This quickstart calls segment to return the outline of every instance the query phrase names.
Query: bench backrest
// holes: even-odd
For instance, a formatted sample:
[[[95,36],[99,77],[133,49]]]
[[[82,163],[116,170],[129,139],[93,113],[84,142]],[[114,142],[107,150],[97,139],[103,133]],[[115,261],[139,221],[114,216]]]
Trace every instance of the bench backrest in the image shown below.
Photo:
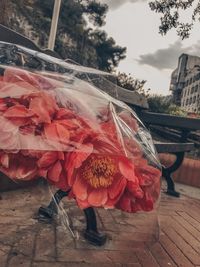
[[[105,91],[112,96],[126,103],[131,106],[135,106],[136,108],[147,109],[148,107],[147,99],[142,95],[136,92],[127,90],[123,88],[118,86],[115,84],[110,82],[106,79],[102,79],[101,84],[99,84],[100,88]],[[22,35],[0,24],[0,41],[11,43],[18,45],[24,46],[24,47],[37,51],[42,52],[51,56],[59,58],[59,56],[55,51],[47,50],[49,49],[43,50],[41,50],[34,42]]]

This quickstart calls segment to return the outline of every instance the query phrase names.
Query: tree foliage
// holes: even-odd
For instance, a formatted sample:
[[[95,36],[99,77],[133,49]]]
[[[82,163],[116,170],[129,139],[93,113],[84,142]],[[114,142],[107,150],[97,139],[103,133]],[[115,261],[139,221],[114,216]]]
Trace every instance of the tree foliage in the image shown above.
[[[0,20],[0,24],[4,24],[4,23],[6,20],[6,18],[8,14],[8,7],[9,9],[8,5],[8,1],[6,0],[0,0],[0,7],[1,13]]]
[[[105,19],[108,8],[108,6],[99,2],[92,0],[63,0],[60,13],[58,28],[58,36],[56,46],[57,52],[61,54],[62,57],[69,57],[81,64],[99,68],[107,71],[111,71],[118,65],[119,61],[125,58],[126,48],[116,45],[115,41],[112,37],[108,37],[107,33],[99,28],[105,24]],[[44,17],[50,19],[52,15],[53,5],[54,0],[37,0],[37,7],[41,9]],[[74,47],[65,47],[62,43],[63,36],[67,33],[76,44]],[[93,27],[97,27],[97,29],[89,28],[86,21],[85,16],[87,16]]]
[[[69,58],[82,65],[93,67],[108,71],[113,71],[120,61],[125,58],[126,48],[117,45],[114,39],[108,36],[106,32],[100,28],[105,24],[105,20],[108,9],[107,5],[95,0],[62,0],[58,24],[58,28],[55,47],[55,51],[64,59]],[[39,46],[43,48],[47,48],[48,39],[50,30],[52,14],[54,5],[54,0],[0,0],[0,10],[4,12],[0,19],[1,23],[18,32],[36,41]],[[25,21],[29,22],[27,28],[32,28],[31,32],[27,32],[26,27],[24,27]]]
[[[132,74],[121,73],[119,72],[117,76],[117,85],[131,91],[136,91],[141,94],[147,97],[149,96],[149,93],[150,89],[145,89],[144,86],[146,82],[145,80],[140,80],[130,75]]]
[[[200,20],[200,1],[192,0],[157,0],[149,2],[150,9],[156,12],[161,14],[161,23],[159,27],[159,31],[160,33],[165,35],[167,32],[173,28],[176,28],[178,36],[179,36],[183,39],[188,38],[195,22]],[[188,9],[191,9],[191,13],[192,13],[191,17],[187,16],[189,17],[187,22],[185,22],[185,20],[184,11],[188,11]]]
[[[186,112],[185,112],[178,106],[174,104],[172,104],[171,97],[165,97],[158,95],[153,95],[148,98],[149,110],[152,112],[160,113],[164,113],[173,115],[186,116]]]
[[[86,1],[81,1],[82,3],[83,12],[87,14],[90,22],[93,23],[94,26],[102,27],[105,23],[106,14],[108,10],[108,6],[106,4],[102,4],[99,2],[88,0]]]
[[[125,58],[126,49],[127,48],[118,46],[113,38],[108,36],[106,32],[101,30],[94,30],[96,31],[92,31],[89,35],[89,37],[91,44],[96,50],[98,58],[97,59],[99,68],[103,70],[110,71],[111,71],[117,66],[118,66],[119,61]]]

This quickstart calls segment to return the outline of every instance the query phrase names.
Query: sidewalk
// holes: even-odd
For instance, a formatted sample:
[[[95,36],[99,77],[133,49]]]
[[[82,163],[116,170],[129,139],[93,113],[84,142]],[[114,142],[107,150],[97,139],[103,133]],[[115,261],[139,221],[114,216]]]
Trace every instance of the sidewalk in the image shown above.
[[[80,235],[78,240],[74,240],[69,230],[63,228],[59,220],[55,221],[52,225],[40,223],[36,220],[36,213],[41,204],[47,204],[50,198],[50,194],[43,194],[48,188],[37,186],[27,189],[12,191],[0,194],[0,267],[87,267],[111,267],[115,266],[122,267],[136,267],[181,266],[185,267],[200,266],[200,217],[199,213],[200,205],[200,200],[191,198],[187,196],[182,195],[180,199],[170,197],[164,194],[162,196],[159,213],[161,228],[160,240],[155,242],[158,227],[155,217],[155,213],[149,214],[129,214],[114,210],[110,211],[99,209],[97,215],[100,230],[108,234],[108,241],[104,247],[95,247],[89,244],[82,238],[81,234],[85,222],[83,214],[76,206],[74,202],[65,202],[65,208],[73,222],[74,232],[78,232]],[[190,193],[187,187],[184,192]],[[144,242],[148,242],[148,246],[144,246]]]

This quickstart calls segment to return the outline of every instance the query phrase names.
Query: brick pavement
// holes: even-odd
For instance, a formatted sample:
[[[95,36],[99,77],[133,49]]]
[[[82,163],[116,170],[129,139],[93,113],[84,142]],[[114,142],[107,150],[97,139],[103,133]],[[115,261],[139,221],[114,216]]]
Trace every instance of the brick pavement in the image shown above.
[[[64,201],[64,207],[72,221],[74,233],[80,238],[74,239],[68,229],[62,225],[61,220],[57,219],[51,225],[38,222],[36,218],[37,211],[41,204],[47,204],[51,197],[47,187],[43,185],[39,187],[35,186],[31,188],[1,193],[0,204],[0,267],[79,267],[94,267],[110,267],[114,266],[125,267],[131,266],[135,267],[180,266],[185,267],[196,266],[200,266],[200,217],[197,212],[200,206],[200,201],[183,196],[179,200],[163,195],[160,207],[159,215],[162,229],[160,240],[156,242],[158,235],[158,223],[155,213],[141,214],[129,214],[114,210],[108,210],[98,209],[97,213],[99,229],[108,234],[108,242],[102,247],[95,247],[89,244],[83,239],[82,234],[85,224],[83,213],[77,207],[73,201]]]

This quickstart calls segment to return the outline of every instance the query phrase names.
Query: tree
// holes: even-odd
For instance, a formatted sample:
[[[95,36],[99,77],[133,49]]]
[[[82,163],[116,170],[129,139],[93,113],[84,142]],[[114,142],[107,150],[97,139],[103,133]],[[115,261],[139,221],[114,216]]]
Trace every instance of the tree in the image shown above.
[[[177,33],[182,39],[187,38],[188,38],[195,22],[200,20],[200,1],[192,0],[157,0],[149,2],[150,9],[158,13],[162,14],[161,19],[161,23],[159,27],[159,33],[165,35],[170,29],[175,28],[177,29]],[[189,21],[184,23],[185,15],[183,21],[182,18],[182,12],[191,9],[192,13],[191,17],[189,17]]]
[[[9,15],[8,13],[9,11],[9,4],[8,0],[0,0],[0,7],[1,13],[0,20],[0,24],[7,25],[7,19]]]
[[[95,0],[63,0],[61,8],[58,26],[58,31],[55,49],[63,58],[70,58],[81,64],[93,67],[97,67],[102,70],[111,71],[118,65],[119,61],[125,57],[126,48],[117,45],[112,37],[108,37],[106,32],[99,29],[105,22],[105,18],[108,8],[108,6]],[[41,23],[37,19],[37,23],[41,24],[43,20],[51,19],[54,0],[36,0],[37,8],[41,10],[43,15],[40,19]],[[73,40],[74,45],[70,47],[63,42],[63,39],[65,39],[66,35]],[[98,29],[89,28],[85,17],[87,16],[90,22],[94,26]]]
[[[83,12],[88,16],[90,22],[93,23],[94,26],[102,27],[105,23],[106,14],[108,10],[108,6],[106,4],[102,4],[99,2],[88,0],[86,1],[81,1],[82,3]]]
[[[171,97],[165,97],[158,95],[153,95],[148,98],[149,110],[152,112],[161,113],[165,113],[173,115],[186,116],[186,112],[185,112],[178,106],[174,104],[172,104]]]
[[[111,71],[117,66],[118,66],[119,61],[125,58],[126,48],[124,47],[118,46],[115,41],[112,37],[108,37],[106,32],[101,30],[95,30],[90,33],[89,38],[92,45],[96,50],[98,58],[98,65],[101,70],[110,71]]]
[[[145,95],[147,98],[149,95],[149,93],[150,89],[145,89],[144,86],[146,82],[145,80],[140,80],[131,76],[131,74],[121,73],[119,72],[117,76],[117,85],[131,91],[136,91],[141,94]]]

